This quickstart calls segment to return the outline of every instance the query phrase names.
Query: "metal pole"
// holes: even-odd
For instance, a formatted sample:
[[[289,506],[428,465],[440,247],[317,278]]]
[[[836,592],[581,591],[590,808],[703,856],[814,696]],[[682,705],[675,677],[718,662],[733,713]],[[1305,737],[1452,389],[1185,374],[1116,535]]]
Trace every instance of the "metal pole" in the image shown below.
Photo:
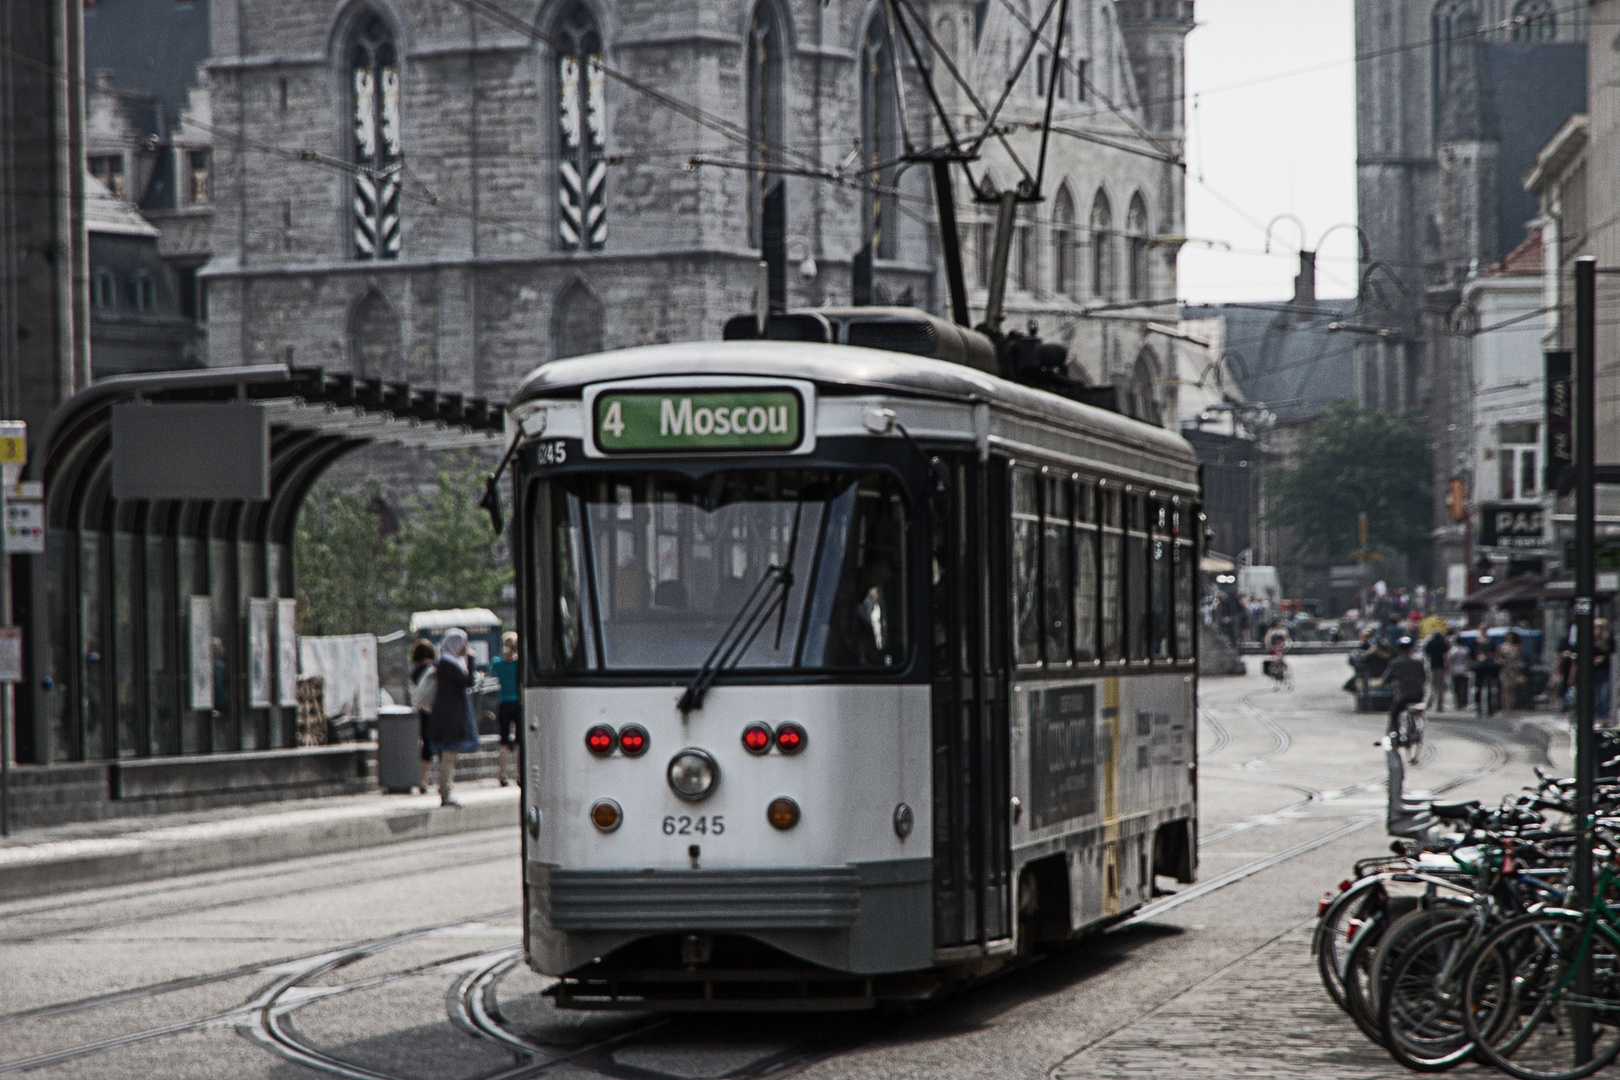
[[[1595,568],[1594,563],[1595,501],[1594,474],[1595,452],[1595,259],[1589,256],[1577,259],[1575,270],[1575,321],[1576,325],[1575,392],[1576,507],[1574,612],[1577,638],[1576,729],[1576,842],[1574,856],[1574,889],[1582,908],[1591,902],[1593,889],[1592,818],[1595,772],[1594,627]],[[1591,1014],[1586,1008],[1576,1008],[1573,1018],[1576,1065],[1590,1062],[1592,1055]],[[1574,990],[1579,1000],[1585,1000],[1590,990],[1591,960],[1589,950],[1576,972]]]

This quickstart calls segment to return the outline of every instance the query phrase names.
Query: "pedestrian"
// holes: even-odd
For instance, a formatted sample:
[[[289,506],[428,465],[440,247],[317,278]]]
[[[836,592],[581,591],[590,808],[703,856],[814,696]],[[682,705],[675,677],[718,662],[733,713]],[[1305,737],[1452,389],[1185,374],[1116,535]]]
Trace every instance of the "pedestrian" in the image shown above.
[[[1475,647],[1471,664],[1471,670],[1474,676],[1476,705],[1480,716],[1487,717],[1499,709],[1499,666],[1488,636],[1481,631]]]
[[[1437,628],[1426,641],[1423,649],[1427,662],[1429,686],[1428,706],[1437,713],[1442,710],[1447,670],[1446,661],[1450,646],[1444,632]]]
[[[1502,706],[1503,711],[1511,712],[1517,708],[1519,683],[1522,678],[1522,669],[1524,656],[1521,640],[1516,631],[1510,630],[1497,650],[1498,673]]]
[[[474,723],[469,689],[472,681],[467,632],[460,628],[452,628],[445,633],[440,643],[440,657],[434,668],[436,686],[429,721],[429,733],[432,746],[438,754],[438,785],[442,806],[456,807],[460,805],[453,797],[454,774],[459,753],[478,751],[480,743]]]
[[[521,697],[518,676],[518,634],[509,630],[502,635],[502,657],[489,665],[488,672],[497,678],[500,686],[497,709],[499,733],[498,758],[499,786],[508,786],[508,772],[521,724]]]
[[[1459,635],[1454,637],[1446,655],[1447,665],[1450,674],[1455,705],[1458,711],[1466,711],[1469,702],[1470,686],[1471,654]]]
[[[1610,630],[1608,619],[1596,618],[1594,622],[1593,681],[1595,710],[1594,717],[1599,720],[1607,720],[1610,714],[1611,668],[1611,659],[1615,651],[1615,640]]]
[[[430,775],[434,756],[429,731],[429,723],[432,705],[431,686],[423,683],[423,676],[433,670],[438,657],[436,649],[429,639],[421,638],[414,643],[411,656],[410,681],[410,700],[418,715],[420,734],[420,778],[419,791],[425,795],[430,785]]]

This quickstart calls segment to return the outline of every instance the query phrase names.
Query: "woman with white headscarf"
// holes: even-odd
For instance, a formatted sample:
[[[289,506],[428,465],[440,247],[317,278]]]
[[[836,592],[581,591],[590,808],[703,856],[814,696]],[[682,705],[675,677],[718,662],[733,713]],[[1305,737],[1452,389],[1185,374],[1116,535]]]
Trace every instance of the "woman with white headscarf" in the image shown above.
[[[468,651],[468,635],[464,629],[454,628],[446,632],[439,646],[440,657],[435,667],[436,689],[428,725],[428,736],[438,753],[438,784],[442,806],[460,807],[453,797],[454,774],[459,753],[475,751],[481,746],[473,724],[469,689],[472,681],[471,660]]]

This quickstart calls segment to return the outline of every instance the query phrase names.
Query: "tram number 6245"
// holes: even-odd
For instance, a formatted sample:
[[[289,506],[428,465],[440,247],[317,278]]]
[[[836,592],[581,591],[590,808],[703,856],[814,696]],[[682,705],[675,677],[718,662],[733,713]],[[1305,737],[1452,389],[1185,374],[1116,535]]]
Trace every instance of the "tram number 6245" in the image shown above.
[[[722,815],[692,817],[684,816],[667,816],[663,819],[662,830],[665,835],[678,835],[705,834],[720,835],[724,833],[725,829]]]

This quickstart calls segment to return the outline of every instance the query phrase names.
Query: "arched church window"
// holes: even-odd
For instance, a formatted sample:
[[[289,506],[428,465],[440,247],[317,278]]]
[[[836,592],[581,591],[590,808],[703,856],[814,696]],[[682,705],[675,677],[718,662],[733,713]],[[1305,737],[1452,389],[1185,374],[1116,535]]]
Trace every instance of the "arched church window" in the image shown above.
[[[749,227],[751,244],[759,247],[763,238],[763,207],[765,195],[781,178],[771,172],[772,167],[780,165],[784,137],[783,35],[774,6],[766,0],[756,6],[752,19],[748,47],[748,122],[750,163],[749,180]]]
[[[1090,218],[1090,236],[1092,260],[1092,292],[1095,297],[1105,298],[1111,296],[1114,290],[1114,242],[1112,222],[1111,204],[1105,192],[1099,189],[1094,198]]]
[[[400,374],[400,322],[394,308],[380,292],[373,288],[368,290],[351,309],[346,330],[346,343],[352,372],[358,376],[370,378],[397,378]]]
[[[1550,42],[1556,39],[1556,14],[1552,0],[1520,0],[1513,9],[1511,25],[1511,39],[1517,42]]]
[[[881,18],[874,18],[868,28],[862,51],[862,149],[867,171],[868,185],[864,202],[874,255],[892,259],[898,252],[898,201],[893,191],[897,177],[896,161],[900,153],[898,108],[896,98],[894,51]]]
[[[582,281],[573,281],[557,297],[553,317],[553,341],[554,357],[558,359],[603,351],[604,345],[604,312],[602,304]]]
[[[392,32],[380,16],[370,12],[357,20],[347,51],[353,132],[354,196],[354,254],[360,260],[390,260],[399,258],[401,246],[400,198],[402,161],[400,115],[400,74],[398,52]]]
[[[1149,248],[1149,226],[1147,208],[1140,192],[1134,194],[1129,205],[1126,222],[1128,296],[1133,299],[1147,298],[1150,288],[1148,252]]]
[[[1059,295],[1069,295],[1075,286],[1075,268],[1074,264],[1075,248],[1074,222],[1075,210],[1072,196],[1066,184],[1059,188],[1053,204],[1052,240],[1053,256],[1053,289]]]
[[[605,194],[606,155],[605,76],[602,38],[593,15],[583,3],[574,3],[561,13],[552,36],[559,46],[556,58],[558,105],[558,222],[560,246],[565,250],[602,250],[607,233]]]

